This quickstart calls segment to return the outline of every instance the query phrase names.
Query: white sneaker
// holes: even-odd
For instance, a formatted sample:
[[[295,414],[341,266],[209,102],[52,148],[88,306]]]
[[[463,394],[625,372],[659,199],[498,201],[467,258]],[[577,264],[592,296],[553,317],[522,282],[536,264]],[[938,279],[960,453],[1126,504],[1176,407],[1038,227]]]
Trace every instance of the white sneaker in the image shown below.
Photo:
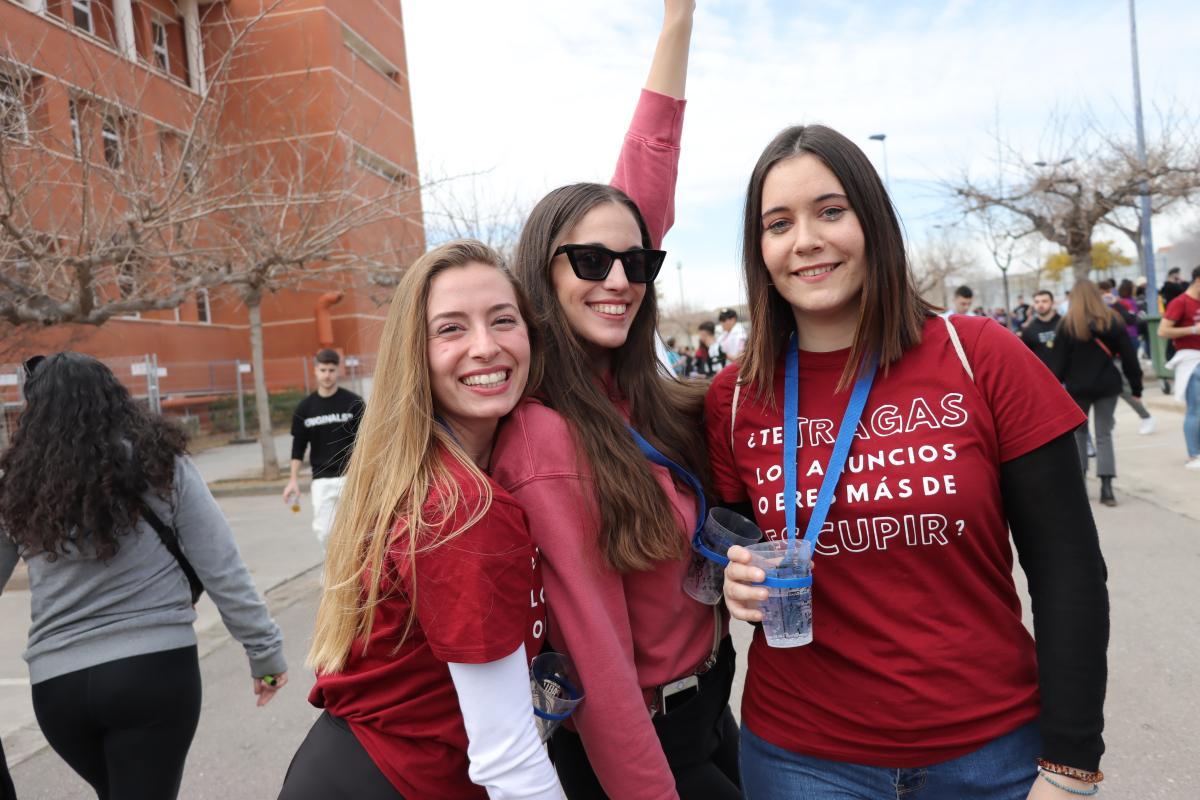
[[[1146,435],[1153,434],[1156,430],[1156,422],[1155,418],[1151,416],[1142,420],[1140,424],[1138,433],[1141,435]]]
[[[1194,457],[1189,460],[1185,465],[1185,469],[1200,471],[1200,457]]]

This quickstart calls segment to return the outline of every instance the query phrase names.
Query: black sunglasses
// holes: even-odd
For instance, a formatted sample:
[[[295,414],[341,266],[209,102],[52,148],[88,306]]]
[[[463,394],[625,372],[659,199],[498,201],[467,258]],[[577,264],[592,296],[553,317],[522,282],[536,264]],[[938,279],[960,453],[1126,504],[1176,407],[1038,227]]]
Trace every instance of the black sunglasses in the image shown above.
[[[627,278],[630,282],[647,284],[654,281],[666,258],[667,251],[637,248],[622,252],[613,251],[599,245],[585,244],[567,244],[559,247],[554,253],[555,257],[565,252],[574,273],[579,279],[589,281],[602,281],[607,278],[616,259],[621,261]]]

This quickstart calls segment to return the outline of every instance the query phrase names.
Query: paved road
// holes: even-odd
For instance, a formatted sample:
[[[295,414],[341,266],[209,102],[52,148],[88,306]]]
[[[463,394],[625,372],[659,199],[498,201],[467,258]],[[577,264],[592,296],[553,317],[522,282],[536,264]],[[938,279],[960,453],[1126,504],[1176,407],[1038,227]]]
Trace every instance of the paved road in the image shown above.
[[[1181,470],[1180,414],[1159,410],[1160,433],[1138,438],[1133,414],[1123,407],[1118,413],[1118,508],[1093,506],[1110,572],[1112,628],[1107,716],[1106,797],[1145,800],[1194,800],[1200,793],[1200,662],[1200,593],[1195,576],[1200,573],[1200,475]],[[291,756],[316,714],[304,701],[311,679],[301,665],[317,604],[314,572],[298,580],[284,582],[267,596],[286,635],[292,683],[266,710],[253,708],[244,657],[236,643],[218,641],[219,625],[203,637],[211,651],[202,663],[205,691],[204,712],[188,765],[182,797],[236,800],[274,797]],[[261,586],[275,586],[286,572],[293,574],[316,562],[316,546],[306,528],[308,519],[280,513],[277,498],[224,498],[221,505],[232,515],[241,546]],[[92,796],[52,752],[43,751],[13,768],[21,800],[68,800]],[[24,674],[11,665],[11,604],[27,593],[13,592],[0,598],[0,668],[13,667],[0,675]],[[739,682],[744,674],[747,627],[734,629],[739,651]],[[10,749],[9,706],[0,703],[0,728]],[[1089,493],[1098,496],[1094,480]]]

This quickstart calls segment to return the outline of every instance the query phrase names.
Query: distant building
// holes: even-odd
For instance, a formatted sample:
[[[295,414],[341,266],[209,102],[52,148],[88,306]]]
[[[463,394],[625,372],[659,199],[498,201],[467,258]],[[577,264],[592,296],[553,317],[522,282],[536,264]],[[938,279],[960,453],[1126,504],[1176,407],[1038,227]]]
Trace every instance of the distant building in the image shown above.
[[[231,20],[253,19],[267,3],[247,0],[0,0],[0,134],[15,140],[28,135],[27,113],[40,114],[39,124],[63,142],[73,142],[77,162],[85,134],[99,137],[86,145],[103,158],[92,159],[98,169],[121,171],[130,152],[169,154],[179,143],[190,109],[204,93],[222,53],[227,52]],[[360,173],[355,180],[418,187],[418,176],[400,3],[371,3],[354,0],[284,0],[253,27],[244,52],[217,79],[263,98],[287,97],[287,108],[232,107],[222,120],[220,135],[277,149],[284,160],[292,144],[278,118],[283,113],[302,115],[306,146],[353,163]],[[77,325],[13,329],[0,322],[0,364],[32,352],[52,352],[67,346],[104,358],[157,354],[160,363],[250,359],[247,311],[228,290],[201,291],[176,309],[113,319],[97,328]],[[359,279],[318,279],[313,286],[270,294],[262,305],[266,359],[310,355],[319,348],[317,317],[323,315],[334,346],[348,353],[376,353],[384,313]],[[410,260],[425,249],[418,194],[414,191],[412,219],[388,221],[387,241],[397,243],[396,261]],[[360,236],[365,248],[379,244],[381,230],[369,226],[348,236],[351,250]],[[108,73],[114,96],[98,95],[92,75],[97,68]],[[333,288],[345,294],[335,306],[320,298]],[[36,112],[27,111],[30,91],[37,94]],[[288,184],[280,192],[304,188]]]

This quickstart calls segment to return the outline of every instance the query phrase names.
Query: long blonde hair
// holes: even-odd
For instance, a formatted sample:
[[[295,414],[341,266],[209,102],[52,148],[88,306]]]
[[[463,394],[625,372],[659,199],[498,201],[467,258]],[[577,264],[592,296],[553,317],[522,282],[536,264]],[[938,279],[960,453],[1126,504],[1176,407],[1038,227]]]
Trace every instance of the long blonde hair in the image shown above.
[[[319,673],[336,673],[344,667],[356,641],[370,639],[376,605],[397,588],[394,575],[385,575],[386,556],[393,547],[404,546],[415,589],[415,555],[438,546],[472,527],[489,510],[492,497],[486,476],[435,418],[427,350],[427,303],[432,280],[445,270],[477,263],[494,266],[510,280],[529,331],[531,348],[530,383],[541,373],[540,351],[524,294],[495,251],[476,240],[456,240],[429,251],[406,270],[397,287],[382,334],[372,392],[353,449],[327,549],[324,590],[318,609],[314,639],[306,662]],[[434,539],[428,535],[453,515],[464,495],[441,460],[442,449],[463,466],[475,482],[478,507],[466,509],[466,521],[455,530]],[[427,499],[432,489],[442,499],[437,508],[428,508]],[[414,621],[411,613],[400,643],[406,637]],[[415,596],[408,599],[415,609]]]
[[[1094,334],[1100,334],[1108,330],[1115,321],[1120,321],[1120,317],[1113,309],[1106,305],[1096,285],[1088,279],[1081,279],[1074,284],[1070,293],[1068,309],[1061,323],[1062,327],[1069,336],[1080,341],[1089,341]]]

